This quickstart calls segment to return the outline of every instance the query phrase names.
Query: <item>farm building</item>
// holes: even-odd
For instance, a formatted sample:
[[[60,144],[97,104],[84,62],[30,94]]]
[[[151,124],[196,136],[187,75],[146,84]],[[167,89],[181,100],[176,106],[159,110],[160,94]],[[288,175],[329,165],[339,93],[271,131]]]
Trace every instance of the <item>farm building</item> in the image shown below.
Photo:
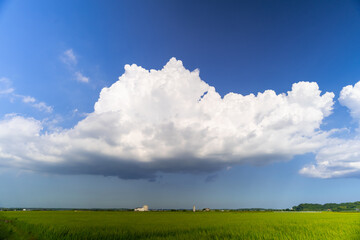
[[[149,211],[148,205],[145,205],[141,208],[135,208],[134,211]]]

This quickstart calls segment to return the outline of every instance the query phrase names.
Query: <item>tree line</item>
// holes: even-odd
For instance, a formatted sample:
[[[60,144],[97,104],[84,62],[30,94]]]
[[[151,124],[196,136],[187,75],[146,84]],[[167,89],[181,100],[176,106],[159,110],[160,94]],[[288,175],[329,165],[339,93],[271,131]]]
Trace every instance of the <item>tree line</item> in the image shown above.
[[[340,204],[334,203],[319,204],[303,203],[293,207],[292,210],[297,211],[360,211],[360,201],[356,201],[358,202],[338,203]]]

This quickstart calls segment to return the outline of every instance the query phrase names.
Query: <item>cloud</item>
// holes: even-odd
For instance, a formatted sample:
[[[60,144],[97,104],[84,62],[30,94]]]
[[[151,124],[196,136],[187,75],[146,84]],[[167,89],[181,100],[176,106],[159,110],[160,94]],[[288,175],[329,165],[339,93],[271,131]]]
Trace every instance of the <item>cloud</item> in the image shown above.
[[[22,99],[23,102],[26,103],[32,103],[36,102],[36,99],[30,96],[23,96]]]
[[[14,89],[12,88],[7,88],[9,89],[5,89],[0,91],[0,95],[4,95],[9,94],[14,92]]]
[[[111,86],[102,89],[98,100],[94,106],[94,111],[72,128],[53,133],[40,134],[42,126],[38,121],[17,116],[0,121],[0,129],[19,125],[19,129],[26,127],[26,131],[19,131],[17,127],[13,127],[11,132],[2,141],[0,136],[0,164],[38,171],[52,172],[62,174],[88,174],[111,175],[126,179],[136,179],[140,178],[155,179],[157,172],[212,172],[238,164],[251,164],[260,165],[278,161],[290,160],[294,155],[313,152],[322,147],[329,134],[319,129],[322,120],[332,112],[334,93],[322,93],[316,83],[302,82],[293,84],[292,89],[286,93],[276,94],[272,89],[261,93],[246,95],[230,93],[222,97],[216,92],[215,88],[200,79],[198,70],[190,71],[184,68],[182,62],[173,58],[160,70],[147,70],[134,64],[125,66],[125,73]],[[8,144],[19,140],[20,144]]]
[[[78,70],[77,69],[77,62],[78,64],[77,58],[73,51],[73,49],[69,49],[65,51],[64,51],[60,57],[61,61],[66,64],[69,68],[69,69],[74,76],[75,78],[78,82],[89,83],[90,78],[85,76]]]
[[[21,98],[24,103],[28,103],[29,104],[33,107],[38,109],[38,110],[50,113],[54,110],[53,109],[52,107],[47,105],[47,104],[43,102],[39,102],[33,97],[29,96],[15,95]]]
[[[316,156],[316,164],[309,165],[300,170],[300,173],[312,177],[324,178],[343,177],[360,177],[360,133],[358,129],[355,137],[352,139],[331,138],[327,140],[327,144],[319,150]],[[342,105],[347,107],[350,111],[351,116],[356,120],[359,125],[360,121],[360,81],[353,86],[350,85],[343,88],[340,94],[339,101]]]
[[[64,63],[71,66],[75,66],[77,63],[77,59],[72,49],[67,49],[69,50],[64,51],[60,58],[63,62]]]
[[[345,139],[332,139],[327,146],[323,148],[317,153],[316,158],[316,164],[312,164],[301,169],[300,173],[310,177],[323,178],[346,177],[360,177],[360,139],[343,140]]]
[[[31,106],[41,111],[45,112],[50,113],[53,111],[53,107],[49,106],[44,102],[40,102],[35,99],[34,97],[21,95],[19,94],[15,94],[15,93],[11,96],[21,99],[23,103],[29,104]]]
[[[6,95],[6,96],[11,98],[12,102],[15,99],[21,99],[22,102],[31,106],[39,110],[40,111],[51,113],[54,109],[52,107],[47,105],[45,102],[41,102],[37,101],[34,97],[30,96],[21,95],[16,93],[14,88],[11,87],[12,83],[10,79],[6,78],[2,77],[4,78],[0,78],[0,95]]]
[[[14,92],[14,90],[11,86],[11,81],[7,78],[4,77],[0,78],[0,95],[5,95],[10,94]]]
[[[354,85],[355,86],[349,85],[343,88],[340,94],[339,100],[342,105],[345,106],[350,109],[351,116],[357,120],[360,120],[360,82],[359,82]]]
[[[53,109],[52,107],[47,105],[46,103],[42,102],[38,102],[33,104],[32,105],[32,106],[40,110],[41,111],[47,112],[50,113],[54,110]]]
[[[75,72],[76,80],[80,82],[88,83],[89,82],[89,78],[84,76],[81,72]]]

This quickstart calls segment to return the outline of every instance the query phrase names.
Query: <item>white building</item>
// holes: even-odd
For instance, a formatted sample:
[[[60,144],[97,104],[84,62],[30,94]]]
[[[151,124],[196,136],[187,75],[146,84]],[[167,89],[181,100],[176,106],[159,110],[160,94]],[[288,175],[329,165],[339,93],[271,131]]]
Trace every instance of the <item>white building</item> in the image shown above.
[[[134,211],[149,211],[148,205],[145,205],[141,208],[135,208]]]

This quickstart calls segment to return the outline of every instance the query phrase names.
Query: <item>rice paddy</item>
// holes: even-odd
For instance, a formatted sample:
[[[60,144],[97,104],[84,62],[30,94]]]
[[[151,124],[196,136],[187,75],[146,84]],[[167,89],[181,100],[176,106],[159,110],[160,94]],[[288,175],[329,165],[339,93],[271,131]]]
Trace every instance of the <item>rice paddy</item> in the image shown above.
[[[88,239],[219,239],[304,239],[360,239],[360,213],[310,212],[195,212],[136,212],[104,211],[10,211],[0,212],[0,239],[19,239],[44,240],[61,239],[65,240]]]

